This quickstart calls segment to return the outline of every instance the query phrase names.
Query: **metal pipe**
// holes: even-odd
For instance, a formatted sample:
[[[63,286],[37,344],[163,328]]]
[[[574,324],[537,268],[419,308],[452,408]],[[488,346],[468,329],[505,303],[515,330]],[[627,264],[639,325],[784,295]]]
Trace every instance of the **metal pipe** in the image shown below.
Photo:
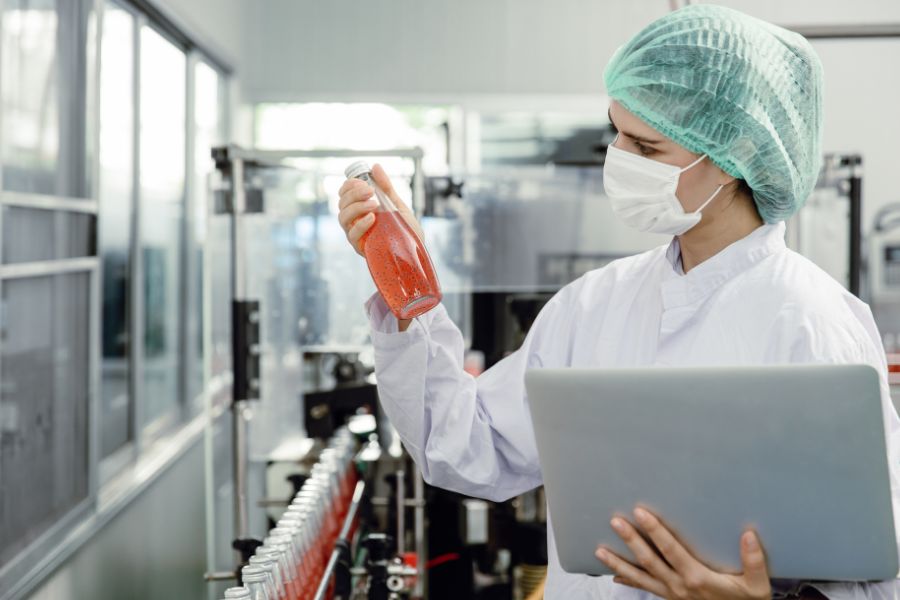
[[[862,221],[862,199],[861,194],[862,180],[855,168],[851,167],[851,173],[848,179],[849,185],[849,244],[849,291],[856,296],[860,296],[862,259],[862,241],[861,237]]]
[[[421,470],[416,467],[414,482],[414,536],[415,550],[417,557],[416,567],[417,573],[414,595],[417,598],[423,598],[426,587],[426,580],[427,573],[425,566],[427,559],[427,552],[425,534],[425,497],[424,480]]]
[[[218,418],[224,413],[213,402],[221,388],[222,382],[223,375],[214,375],[212,350],[213,346],[212,285],[212,268],[213,260],[210,246],[206,245],[202,254],[202,273],[201,296],[203,305],[202,316],[202,337],[203,401],[206,418],[204,424],[204,465],[207,569],[212,571],[209,575],[216,576],[217,560],[216,548],[220,540],[220,533],[217,526],[217,515],[215,429]],[[213,193],[204,195],[204,243],[208,244],[210,237],[212,218],[215,213]],[[207,590],[207,600],[212,600],[212,590]],[[231,575],[237,576],[232,570]]]
[[[379,508],[388,506],[390,503],[390,499],[386,497],[378,496],[380,497],[373,497],[369,499],[369,502],[372,506],[379,507]],[[408,508],[413,508],[420,505],[424,506],[424,502],[420,502],[414,498],[405,501],[405,506]]]
[[[352,524],[358,511],[361,502],[365,487],[365,482],[361,480],[357,482],[352,499],[351,504],[341,530],[339,539],[348,540],[349,533],[352,527]]]
[[[90,214],[97,214],[99,210],[99,202],[95,199],[61,198],[56,196],[39,194],[2,191],[0,195],[0,205],[21,207],[54,211],[72,212]]]
[[[247,463],[248,447],[246,414],[248,410],[246,399],[233,396],[232,408],[233,418],[232,428],[233,440],[233,458],[235,525],[235,538],[246,538],[249,534],[249,515],[247,483]],[[232,301],[244,300],[246,290],[244,275],[244,246],[243,217],[246,201],[244,190],[244,166],[242,160],[235,160],[232,164],[231,190],[232,194],[232,224],[231,241]],[[238,356],[233,356],[233,364],[237,364]]]
[[[68,258],[0,265],[0,279],[29,278],[68,273],[89,272],[100,268],[100,258],[96,256],[86,256],[88,257]]]
[[[296,158],[345,158],[386,157],[417,158],[421,159],[424,155],[423,149],[419,147],[386,149],[382,150],[355,150],[338,148],[309,150],[265,150],[245,149],[234,145],[230,145],[223,148],[227,153],[227,157],[234,161],[243,160],[248,161],[277,163],[285,159]]]
[[[417,218],[421,218],[424,214],[426,209],[424,174],[422,168],[422,156],[413,157],[414,171],[412,178],[412,200],[411,198],[412,209]]]
[[[244,182],[244,164],[242,159],[235,159],[232,163],[231,189],[232,203],[231,209],[232,215],[232,244],[231,248],[232,254],[232,300],[246,300],[246,290],[244,256],[244,235],[243,218],[246,208],[246,198]]]
[[[249,409],[246,401],[237,401],[232,405],[233,419],[232,425],[234,461],[233,465],[235,509],[235,538],[242,539],[249,536],[249,519],[247,481],[247,462],[248,458],[247,421],[245,414]]]
[[[357,514],[365,488],[365,481],[359,481],[356,485],[350,506],[342,526],[338,541],[344,541],[349,543],[349,535]],[[340,556],[340,552],[338,548],[334,548],[332,552],[313,600],[323,600],[326,596],[328,591],[331,578]]]
[[[891,38],[900,37],[900,23],[863,23],[861,24],[817,25],[805,25],[785,26],[785,28],[800,34],[809,39],[858,39]]]
[[[291,500],[280,498],[264,498],[257,500],[256,505],[258,507],[264,508],[271,507],[282,507],[290,505]]]
[[[396,493],[397,527],[397,553],[402,556],[405,552],[405,472],[399,469],[396,473],[397,486]]]

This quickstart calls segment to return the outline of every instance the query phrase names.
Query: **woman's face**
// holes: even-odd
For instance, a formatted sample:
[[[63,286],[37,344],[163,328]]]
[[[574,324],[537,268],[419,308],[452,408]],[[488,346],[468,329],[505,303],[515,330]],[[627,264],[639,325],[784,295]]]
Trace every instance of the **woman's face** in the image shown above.
[[[613,100],[610,105],[609,114],[610,121],[619,134],[614,146],[619,149],[661,162],[683,168],[696,161],[699,157],[658,132]],[[726,185],[735,180],[706,158],[688,170],[681,173],[676,194],[686,212],[693,212],[698,208],[715,192],[719,185]]]

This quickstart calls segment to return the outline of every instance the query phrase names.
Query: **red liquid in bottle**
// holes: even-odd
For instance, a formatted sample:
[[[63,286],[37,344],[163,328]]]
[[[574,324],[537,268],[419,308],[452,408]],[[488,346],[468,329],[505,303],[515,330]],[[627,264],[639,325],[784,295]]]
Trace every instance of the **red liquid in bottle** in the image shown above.
[[[397,211],[379,211],[374,213],[375,222],[362,239],[363,250],[374,282],[391,311],[399,319],[411,319],[426,312],[438,304],[442,297],[439,283],[429,256],[418,236]]]

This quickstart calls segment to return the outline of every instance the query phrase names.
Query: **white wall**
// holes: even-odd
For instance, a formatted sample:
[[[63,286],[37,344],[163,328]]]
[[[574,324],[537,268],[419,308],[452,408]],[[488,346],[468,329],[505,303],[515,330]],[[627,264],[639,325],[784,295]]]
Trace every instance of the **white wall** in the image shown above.
[[[191,36],[199,44],[233,69],[233,74],[228,91],[228,101],[232,109],[229,127],[231,141],[247,146],[252,144],[252,124],[246,109],[243,105],[243,81],[247,68],[245,41],[257,38],[257,32],[251,31],[244,25],[245,7],[261,7],[263,3],[257,3],[250,0],[151,0],[158,8]]]
[[[207,598],[207,590],[212,586],[204,581],[205,563],[205,501],[203,485],[204,448],[199,439],[190,449],[164,472],[158,479],[51,575],[26,600],[149,600],[170,599],[199,600]]]
[[[580,94],[602,92],[601,72],[610,53],[626,36],[620,30],[623,23],[640,23],[665,12],[668,0],[627,1],[567,0],[371,0],[362,4],[354,0],[270,0],[264,3],[246,3],[247,61],[255,66],[243,81],[249,100],[285,100],[314,96],[382,98],[399,94],[436,96],[481,93],[491,94],[526,93]]]
[[[266,0],[243,0],[244,63],[250,66],[241,76],[246,101],[364,100],[478,103],[472,98],[489,98],[491,104],[532,104],[589,105],[603,97],[602,70],[614,49],[654,18],[670,10],[670,0],[370,0],[362,4],[356,0]],[[826,68],[826,151],[861,151],[866,161],[864,196],[866,222],[881,204],[900,200],[893,178],[900,161],[900,83],[900,40],[820,41],[814,42]],[[723,4],[784,26],[900,22],[900,0],[719,0]]]
[[[245,54],[242,47],[243,41],[248,33],[243,26],[242,21],[244,0],[152,0],[163,12],[173,18],[177,23],[185,28],[191,36],[223,58],[236,70],[240,70]]]
[[[864,221],[867,230],[877,210],[886,204],[900,201],[900,188],[897,177],[900,171],[900,74],[900,39],[888,40],[851,40],[817,41],[814,45],[823,62],[825,74],[825,129],[824,144],[826,151],[859,151],[864,157],[863,182]]]
[[[601,71],[615,48],[653,19],[669,11],[669,0],[370,0],[362,4],[356,0],[265,0],[243,0],[246,62],[253,67],[242,78],[248,100],[289,100],[312,97],[379,97],[400,95],[513,94],[602,94]],[[851,3],[837,0],[726,0],[719,2],[783,25],[900,21],[900,3],[895,0],[859,0]],[[193,0],[185,4],[207,5],[213,0]]]

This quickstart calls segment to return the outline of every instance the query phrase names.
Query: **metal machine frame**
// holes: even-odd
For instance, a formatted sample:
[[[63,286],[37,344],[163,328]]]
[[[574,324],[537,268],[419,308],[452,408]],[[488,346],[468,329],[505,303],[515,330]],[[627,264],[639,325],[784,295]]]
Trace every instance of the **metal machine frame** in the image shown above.
[[[862,290],[861,285],[863,266],[862,231],[862,156],[858,154],[827,154],[815,188],[836,188],[848,200],[848,278],[847,285],[850,292],[859,298]],[[804,214],[802,210],[788,222],[787,238],[789,245],[800,248],[803,240],[797,218],[802,219]]]
[[[285,160],[296,158],[325,158],[396,157],[412,159],[414,166],[412,181],[412,209],[419,215],[424,208],[424,177],[422,171],[423,150],[417,147],[411,148],[361,151],[344,149],[267,151],[244,149],[235,145],[212,148],[212,156],[224,180],[225,202],[212,202],[207,214],[230,215],[232,222],[230,245],[231,257],[232,357],[234,373],[231,409],[233,417],[232,430],[233,451],[234,505],[235,549],[252,547],[254,542],[250,537],[247,464],[249,459],[248,415],[251,404],[259,399],[262,384],[259,380],[259,314],[265,307],[249,296],[245,278],[247,261],[244,216],[265,211],[264,203],[249,205],[245,190],[246,166],[294,167],[283,164]],[[398,546],[403,552],[404,508],[413,508],[415,550],[419,557],[414,595],[421,598],[425,587],[425,566],[424,481],[419,470],[415,466],[414,499],[405,500],[402,486],[398,486]],[[207,573],[208,580],[233,578],[231,573]]]

